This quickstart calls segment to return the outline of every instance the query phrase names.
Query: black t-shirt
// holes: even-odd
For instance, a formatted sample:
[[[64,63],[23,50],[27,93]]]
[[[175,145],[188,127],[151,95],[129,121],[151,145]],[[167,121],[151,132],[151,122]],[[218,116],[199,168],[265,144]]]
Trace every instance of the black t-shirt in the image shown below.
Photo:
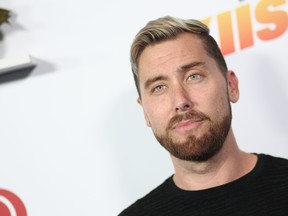
[[[255,168],[251,172],[240,178],[227,184],[203,190],[193,191],[188,191],[178,188],[171,177],[166,180],[159,186],[144,197],[138,200],[133,204],[122,212],[119,216],[201,216],[217,215],[226,216],[227,215],[240,216],[269,216],[273,215],[282,216],[288,216],[288,160],[274,157],[267,155],[259,154]]]

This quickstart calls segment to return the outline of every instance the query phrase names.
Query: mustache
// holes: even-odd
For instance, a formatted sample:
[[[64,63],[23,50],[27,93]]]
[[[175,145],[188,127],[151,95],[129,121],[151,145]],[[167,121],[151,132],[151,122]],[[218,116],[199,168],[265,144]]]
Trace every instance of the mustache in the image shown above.
[[[169,122],[166,129],[167,130],[171,129],[174,125],[182,121],[187,120],[197,120],[199,119],[211,121],[211,118],[207,115],[202,112],[194,110],[192,110],[182,114],[178,114],[172,117]]]

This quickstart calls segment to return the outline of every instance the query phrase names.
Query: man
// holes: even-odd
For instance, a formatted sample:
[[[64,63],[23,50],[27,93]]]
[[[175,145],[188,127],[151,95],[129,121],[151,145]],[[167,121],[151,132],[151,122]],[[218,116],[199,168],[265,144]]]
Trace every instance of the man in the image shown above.
[[[137,34],[131,48],[131,61],[134,78],[139,95],[138,103],[142,106],[147,126],[151,128],[157,140],[170,154],[175,170],[175,174],[147,195],[139,200],[122,212],[120,216],[146,216],[221,215],[288,215],[288,161],[286,160],[262,154],[251,154],[244,152],[239,149],[231,127],[231,109],[230,102],[235,103],[239,98],[238,79],[233,71],[228,70],[224,59],[215,40],[210,36],[208,27],[196,20],[184,20],[167,16],[150,22]]]

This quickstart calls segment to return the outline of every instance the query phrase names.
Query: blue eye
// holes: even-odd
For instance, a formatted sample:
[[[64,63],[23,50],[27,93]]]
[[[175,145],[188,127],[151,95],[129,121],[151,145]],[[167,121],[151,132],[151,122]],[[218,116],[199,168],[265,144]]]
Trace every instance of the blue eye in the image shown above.
[[[163,90],[167,88],[165,85],[158,85],[160,86],[155,86],[157,87],[153,88],[153,92],[158,92]]]
[[[189,76],[188,79],[189,80],[193,80],[191,81],[196,80],[200,80],[201,79],[201,75],[199,74],[193,74]]]

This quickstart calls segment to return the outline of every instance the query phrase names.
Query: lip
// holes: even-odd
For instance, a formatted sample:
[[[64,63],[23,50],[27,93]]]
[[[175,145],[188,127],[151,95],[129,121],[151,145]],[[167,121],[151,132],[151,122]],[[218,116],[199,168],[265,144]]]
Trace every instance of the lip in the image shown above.
[[[191,119],[193,120],[189,119],[191,120],[185,120],[175,124],[172,128],[173,129],[179,131],[185,131],[189,130],[194,129],[200,125],[203,121],[202,119]]]

